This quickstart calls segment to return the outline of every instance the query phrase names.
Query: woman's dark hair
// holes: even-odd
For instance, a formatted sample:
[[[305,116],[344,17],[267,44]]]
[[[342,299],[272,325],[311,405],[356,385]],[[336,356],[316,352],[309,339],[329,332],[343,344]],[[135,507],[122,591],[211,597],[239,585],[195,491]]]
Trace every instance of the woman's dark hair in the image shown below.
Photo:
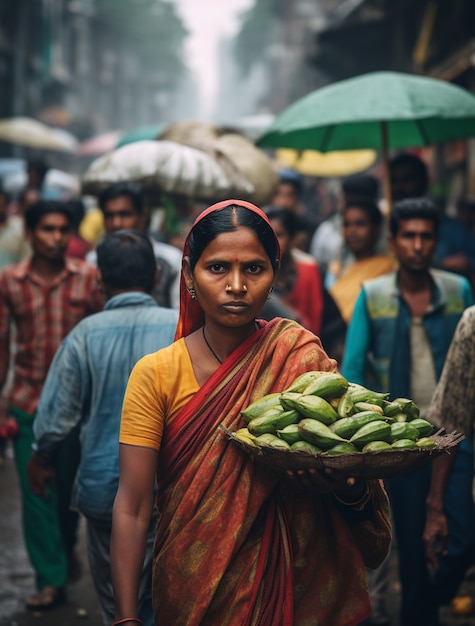
[[[421,219],[433,221],[436,234],[438,231],[440,216],[439,212],[433,201],[428,198],[422,197],[404,199],[394,203],[390,218],[390,231],[393,237],[397,235],[400,221],[414,219]]]
[[[136,231],[123,229],[106,235],[97,248],[97,263],[102,275],[103,280],[108,288],[122,290],[127,290],[135,288],[142,289],[149,293],[153,290],[155,283],[156,270],[157,266],[152,245],[146,236]]]
[[[100,208],[103,212],[105,209],[105,204],[109,201],[121,197],[126,197],[130,199],[134,208],[137,213],[142,213],[144,208],[143,203],[142,190],[139,184],[128,181],[122,181],[120,182],[114,183],[105,188],[99,195],[98,199]]]
[[[34,231],[42,217],[48,214],[59,213],[66,216],[70,227],[72,227],[73,220],[72,215],[66,203],[55,200],[40,200],[28,206],[25,211],[25,223],[27,230]]]
[[[343,214],[348,210],[354,208],[364,211],[367,215],[371,223],[375,226],[379,226],[382,224],[383,218],[382,214],[378,206],[375,202],[367,201],[356,201],[354,202],[348,202],[343,210]]]
[[[191,269],[193,270],[206,247],[219,235],[226,232],[233,232],[239,226],[248,228],[253,231],[264,248],[271,262],[274,272],[277,271],[279,255],[278,244],[274,232],[269,224],[257,214],[247,208],[237,205],[231,204],[221,209],[209,214],[199,222],[191,231],[189,241],[189,256]]]
[[[279,220],[290,237],[295,237],[299,231],[304,229],[305,227],[302,220],[293,211],[277,206],[270,206],[265,211],[269,220]]]

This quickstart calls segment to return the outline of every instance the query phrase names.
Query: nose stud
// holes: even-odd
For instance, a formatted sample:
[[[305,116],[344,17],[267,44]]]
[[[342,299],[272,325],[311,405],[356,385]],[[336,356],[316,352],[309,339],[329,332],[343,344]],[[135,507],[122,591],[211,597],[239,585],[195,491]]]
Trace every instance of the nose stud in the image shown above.
[[[226,285],[225,287],[225,291],[227,292],[231,292],[232,291],[232,287],[230,285]],[[244,283],[242,286],[242,290],[245,294],[247,291],[247,287]]]

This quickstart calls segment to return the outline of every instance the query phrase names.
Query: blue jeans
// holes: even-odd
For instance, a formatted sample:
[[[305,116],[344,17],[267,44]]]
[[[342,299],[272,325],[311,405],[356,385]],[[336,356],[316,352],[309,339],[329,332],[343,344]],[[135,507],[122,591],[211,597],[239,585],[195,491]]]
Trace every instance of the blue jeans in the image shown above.
[[[430,464],[408,474],[391,478],[385,481],[391,503],[395,533],[397,541],[401,595],[400,624],[406,626],[434,626],[437,622],[437,613],[439,605],[449,602],[456,592],[473,558],[475,550],[475,524],[472,491],[472,484],[474,471],[473,458],[473,447],[470,441],[464,440],[460,445],[451,475],[449,479],[444,500],[449,530],[448,555],[440,559],[440,569],[432,576],[427,565],[423,535],[426,517],[426,507],[425,502],[430,484],[431,472]]]

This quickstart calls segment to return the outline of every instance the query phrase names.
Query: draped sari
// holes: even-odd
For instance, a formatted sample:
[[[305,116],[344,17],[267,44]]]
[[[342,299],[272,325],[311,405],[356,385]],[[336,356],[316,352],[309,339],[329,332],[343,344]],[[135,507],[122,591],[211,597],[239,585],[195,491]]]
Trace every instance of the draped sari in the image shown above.
[[[387,553],[390,538],[388,501],[379,481],[372,482],[372,499],[363,520],[343,515],[331,494],[321,495],[308,491],[298,491],[290,480],[282,480],[272,471],[265,469],[227,440],[219,425],[235,430],[244,425],[239,412],[256,399],[268,393],[284,390],[300,373],[315,369],[335,371],[337,363],[326,355],[318,338],[294,322],[280,319],[265,324],[230,355],[182,411],[165,428],[157,466],[159,519],[154,549],[153,593],[156,624],[160,626],[351,626],[359,623],[370,613],[364,566],[376,567]]]

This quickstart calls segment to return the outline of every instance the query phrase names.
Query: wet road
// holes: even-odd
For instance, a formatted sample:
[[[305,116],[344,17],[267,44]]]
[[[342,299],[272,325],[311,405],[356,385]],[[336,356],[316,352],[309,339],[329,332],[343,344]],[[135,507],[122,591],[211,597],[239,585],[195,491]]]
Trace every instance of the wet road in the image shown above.
[[[0,515],[0,626],[102,626],[101,614],[89,574],[85,549],[85,531],[83,523],[80,529],[80,540],[78,553],[82,566],[83,574],[79,582],[68,587],[66,604],[49,612],[32,612],[24,609],[24,600],[35,592],[34,577],[23,543],[21,527],[21,514],[18,484],[14,463],[10,453],[0,467],[0,496],[1,500]]]
[[[17,479],[11,452],[0,467],[0,616],[0,626],[102,626],[100,611],[88,570],[85,542],[84,524],[81,525],[79,548],[78,552],[84,573],[78,583],[68,586],[66,604],[49,612],[32,612],[24,609],[24,599],[34,592],[34,576],[23,545],[21,529],[21,513]],[[398,626],[399,587],[396,577],[397,556],[393,554],[391,561],[391,587],[388,596],[388,608],[391,626]],[[475,626],[475,614],[468,616],[455,616],[450,607],[444,607],[440,612],[440,626]],[[475,598],[475,567],[461,587],[460,594],[466,594]]]

